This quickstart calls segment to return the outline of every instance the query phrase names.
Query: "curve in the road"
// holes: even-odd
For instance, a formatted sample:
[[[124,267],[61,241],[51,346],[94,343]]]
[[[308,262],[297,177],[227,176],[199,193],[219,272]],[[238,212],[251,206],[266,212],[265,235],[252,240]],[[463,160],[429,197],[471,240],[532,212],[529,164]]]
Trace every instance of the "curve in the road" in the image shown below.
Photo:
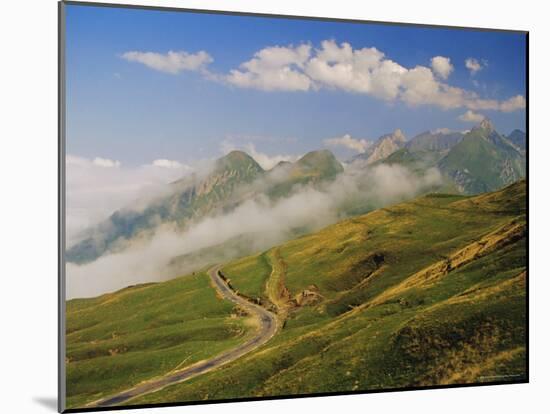
[[[126,402],[132,399],[161,389],[169,385],[176,384],[210,371],[220,366],[231,362],[263,345],[274,336],[278,328],[276,316],[261,306],[252,303],[237,295],[219,275],[221,265],[217,265],[209,270],[208,273],[217,291],[226,299],[231,301],[245,309],[259,320],[259,327],[256,335],[244,343],[232,349],[210,359],[201,362],[154,380],[143,383],[125,391],[89,404],[87,407],[104,407],[116,405]]]

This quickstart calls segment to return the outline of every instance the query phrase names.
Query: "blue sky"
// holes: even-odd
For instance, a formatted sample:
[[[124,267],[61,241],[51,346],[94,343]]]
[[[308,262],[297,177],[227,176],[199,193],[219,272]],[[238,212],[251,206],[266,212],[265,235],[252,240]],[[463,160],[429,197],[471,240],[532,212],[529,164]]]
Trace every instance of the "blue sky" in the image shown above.
[[[201,14],[69,5],[67,11],[67,153],[89,158],[101,157],[119,161],[124,165],[142,165],[156,159],[177,160],[184,163],[220,156],[224,148],[251,145],[265,154],[299,154],[326,146],[324,140],[349,134],[353,139],[374,139],[399,127],[409,138],[423,131],[443,127],[460,130],[469,129],[480,116],[488,116],[500,132],[507,133],[516,128],[525,130],[525,36],[515,33],[458,30],[286,19]],[[376,63],[359,65],[359,60],[344,61],[345,48],[355,56],[365,48],[364,57],[378,56]],[[353,68],[353,76],[347,80],[338,77],[337,64]],[[259,52],[277,45],[276,54],[266,53],[247,66],[240,66]],[[330,68],[330,72],[315,69],[314,62]],[[168,51],[180,53],[173,62],[168,57]],[[436,66],[431,59],[437,56],[444,59]],[[346,148],[331,148],[341,155]],[[287,81],[280,76],[292,76],[293,82]],[[464,63],[471,58],[469,70]]]

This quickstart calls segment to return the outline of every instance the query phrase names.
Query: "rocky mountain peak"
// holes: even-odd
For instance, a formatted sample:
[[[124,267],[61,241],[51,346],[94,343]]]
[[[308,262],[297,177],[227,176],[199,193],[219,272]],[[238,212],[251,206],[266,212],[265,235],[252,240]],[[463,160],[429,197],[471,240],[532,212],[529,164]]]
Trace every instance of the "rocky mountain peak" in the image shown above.
[[[396,129],[393,133],[387,134],[380,137],[375,144],[369,147],[366,152],[359,157],[367,160],[367,163],[370,164],[385,158],[405,145],[406,139],[403,133],[400,129]]]
[[[493,132],[495,129],[492,123],[488,118],[484,118],[481,122],[477,128],[480,129],[485,130],[489,132]]]
[[[312,151],[306,154],[297,161],[294,165],[296,169],[302,171],[302,173],[315,171],[317,173],[322,176],[333,176],[343,171],[343,168],[334,155],[328,150],[319,150],[315,151]]]
[[[405,136],[402,131],[401,129],[396,129],[391,136],[397,141],[400,142],[404,143],[406,140]]]
[[[232,171],[248,172],[253,173],[260,173],[264,171],[259,164],[249,155],[242,151],[235,150],[230,152],[216,161],[214,174],[222,173],[229,170]]]

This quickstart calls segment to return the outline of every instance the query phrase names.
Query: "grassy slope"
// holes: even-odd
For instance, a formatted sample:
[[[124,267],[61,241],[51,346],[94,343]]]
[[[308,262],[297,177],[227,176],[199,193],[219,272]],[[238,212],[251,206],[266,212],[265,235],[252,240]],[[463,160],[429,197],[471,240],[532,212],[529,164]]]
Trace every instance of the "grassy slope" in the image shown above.
[[[205,273],[199,273],[195,276],[180,278],[162,283],[136,286],[92,299],[75,299],[67,302],[67,387],[68,407],[81,407],[85,404],[153,377],[210,357],[243,341],[249,330],[244,318],[233,315],[233,304],[218,297]]]
[[[444,173],[454,175],[458,172],[464,173],[468,180],[465,185],[465,191],[470,194],[482,192],[501,187],[525,175],[525,163],[520,154],[511,147],[504,144],[496,145],[486,139],[488,132],[481,129],[474,129],[441,160],[439,166]],[[509,167],[513,173],[512,177],[501,177],[505,163],[509,163]]]
[[[342,166],[330,151],[326,150],[321,150],[309,152],[293,164],[289,164],[284,166],[288,174],[285,180],[271,187],[267,192],[268,196],[273,199],[278,199],[286,197],[291,193],[296,186],[308,184],[315,184],[320,182],[334,179],[339,174],[343,172]]]
[[[265,253],[256,255],[246,257],[235,261],[226,266],[223,270],[224,274],[230,281],[234,288],[238,290],[241,294],[253,299],[259,299],[264,302],[267,298],[267,294],[265,291],[265,286],[271,272],[271,268]],[[238,280],[237,284],[233,283],[233,279]]]
[[[266,395],[355,390],[452,383],[519,379],[525,377],[525,280],[526,276],[525,181],[498,192],[474,197],[432,195],[335,224],[317,233],[288,242],[277,248],[284,265],[284,282],[290,296],[295,297],[306,289],[316,288],[321,298],[310,306],[297,306],[289,312],[282,332],[261,349],[216,371],[132,401],[130,403],[181,401]],[[265,296],[267,270],[262,256],[254,256],[225,267],[235,287],[254,296]]]

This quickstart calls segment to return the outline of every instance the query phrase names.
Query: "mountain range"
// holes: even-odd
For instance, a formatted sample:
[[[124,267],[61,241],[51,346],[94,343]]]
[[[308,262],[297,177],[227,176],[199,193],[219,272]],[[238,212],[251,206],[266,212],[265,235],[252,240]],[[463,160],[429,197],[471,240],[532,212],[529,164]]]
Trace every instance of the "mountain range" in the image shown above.
[[[404,135],[400,129],[396,129],[393,133],[387,134],[382,136],[372,145],[367,148],[365,152],[355,156],[353,160],[365,160],[368,165],[384,159],[399,149],[406,145],[406,140]]]
[[[432,167],[437,167],[443,174],[446,180],[447,187],[453,184],[455,192],[462,194],[476,194],[496,190],[525,177],[526,173],[526,135],[522,131],[516,130],[507,137],[498,133],[490,121],[485,119],[477,126],[466,132],[443,131],[427,132],[418,135],[406,142],[394,139],[391,142],[398,148],[378,162],[403,165],[415,170],[422,170]],[[387,146],[387,137],[382,137],[374,146],[374,152],[377,146],[382,145]]]
[[[287,197],[305,187],[320,188],[333,181],[344,173],[344,167],[329,150],[320,150],[307,153],[295,162],[281,162],[270,170],[265,170],[249,155],[241,151],[233,151],[216,161],[210,173],[204,176],[190,175],[172,183],[166,194],[155,199],[142,208],[126,208],[116,211],[103,222],[86,232],[80,240],[66,251],[67,262],[82,264],[93,261],[104,254],[122,251],[132,244],[149,238],[159,226],[169,224],[182,231],[192,222],[208,216],[230,212],[247,201],[262,196],[273,202]],[[363,153],[356,156],[347,163],[357,169],[371,169],[381,165],[399,165],[416,174],[422,174],[435,167],[443,174],[439,191],[467,194],[476,194],[499,189],[524,177],[526,173],[526,134],[516,129],[508,137],[498,133],[489,120],[484,120],[470,131],[458,132],[443,130],[424,132],[407,141],[402,131],[398,129],[381,137]],[[367,211],[368,207],[362,208],[355,206],[356,211]]]
[[[146,237],[161,224],[172,223],[182,229],[192,220],[229,211],[246,201],[254,198],[260,193],[274,200],[288,196],[296,188],[303,185],[314,186],[332,180],[343,171],[343,167],[329,150],[321,150],[308,153],[294,163],[279,163],[274,169],[266,171],[249,155],[241,151],[233,151],[216,161],[213,170],[204,177],[193,175],[174,182],[170,186],[168,194],[153,201],[143,209],[126,208],[116,211],[102,223],[88,231],[86,237],[67,250],[66,257],[68,262],[81,264],[93,261],[106,252],[115,252],[123,250],[138,237]]]

